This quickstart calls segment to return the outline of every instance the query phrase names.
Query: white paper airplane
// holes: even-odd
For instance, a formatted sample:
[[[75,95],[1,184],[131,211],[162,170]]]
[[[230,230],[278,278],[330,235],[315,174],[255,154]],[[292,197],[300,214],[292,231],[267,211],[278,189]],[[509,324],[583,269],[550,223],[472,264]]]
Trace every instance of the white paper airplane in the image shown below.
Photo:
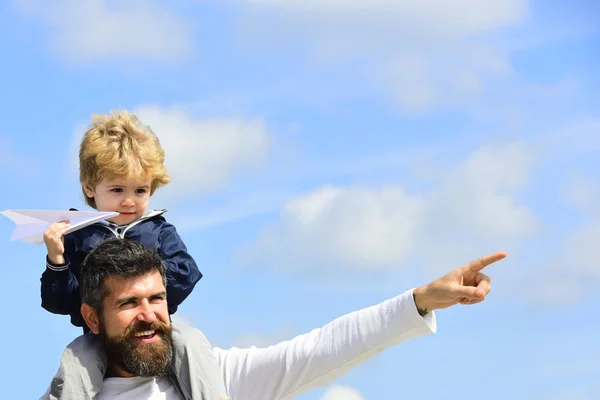
[[[118,212],[78,211],[50,210],[5,210],[0,213],[12,220],[16,225],[10,241],[21,240],[28,243],[40,244],[43,243],[43,234],[50,225],[56,222],[69,221],[71,226],[67,233],[72,232],[90,225],[96,222],[119,215]]]

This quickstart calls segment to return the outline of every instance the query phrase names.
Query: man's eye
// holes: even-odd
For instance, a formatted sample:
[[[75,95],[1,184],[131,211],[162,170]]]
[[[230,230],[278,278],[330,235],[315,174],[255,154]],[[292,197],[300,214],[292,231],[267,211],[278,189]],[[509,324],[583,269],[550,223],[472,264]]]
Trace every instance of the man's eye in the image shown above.
[[[131,300],[121,304],[121,307],[125,308],[133,306],[135,306],[135,301]]]
[[[164,301],[164,296],[158,296],[151,298],[151,301],[155,303],[159,303],[163,301]]]

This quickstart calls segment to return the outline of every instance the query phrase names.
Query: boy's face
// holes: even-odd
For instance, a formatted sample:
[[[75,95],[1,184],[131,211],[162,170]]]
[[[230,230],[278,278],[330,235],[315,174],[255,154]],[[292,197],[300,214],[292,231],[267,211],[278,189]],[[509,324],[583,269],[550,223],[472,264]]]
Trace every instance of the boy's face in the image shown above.
[[[109,221],[120,225],[128,224],[143,216],[147,209],[150,196],[151,184],[151,177],[147,175],[145,176],[119,177],[112,179],[103,179],[95,188],[85,185],[84,189],[88,197],[94,198],[97,211],[115,211],[121,213],[120,215],[109,219]]]

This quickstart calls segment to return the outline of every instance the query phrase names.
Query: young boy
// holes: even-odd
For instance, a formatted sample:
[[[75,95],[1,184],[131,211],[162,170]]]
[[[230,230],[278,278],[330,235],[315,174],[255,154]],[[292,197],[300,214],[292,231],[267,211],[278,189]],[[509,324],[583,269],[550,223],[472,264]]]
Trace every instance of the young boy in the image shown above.
[[[80,266],[88,253],[106,239],[116,237],[132,239],[157,250],[166,267],[168,312],[172,315],[192,291],[202,276],[194,260],[188,253],[174,226],[166,222],[163,216],[166,210],[157,211],[147,210],[149,199],[159,187],[169,183],[170,179],[164,166],[164,152],[156,135],[133,115],[126,111],[117,111],[109,115],[96,115],[82,140],[79,155],[81,184],[86,203],[99,211],[117,211],[120,215],[68,234],[69,222],[54,223],[43,235],[47,250],[46,269],[41,278],[42,307],[53,313],[70,315],[72,324],[83,327],[85,333],[90,331],[81,314],[81,299],[79,288]],[[107,365],[95,335],[84,336],[97,344],[90,350],[80,346],[71,348],[63,354],[57,378],[64,383],[59,384],[61,393],[49,397],[64,399],[94,398],[100,391]],[[226,399],[227,395],[221,371],[211,346],[203,335],[199,335],[192,348],[174,342],[174,362],[179,364],[183,354],[193,353],[204,361],[195,373],[195,387],[202,395],[200,400]],[[82,389],[84,382],[89,382],[88,392]]]
[[[118,111],[110,115],[94,116],[92,125],[87,130],[81,143],[79,155],[80,167],[80,180],[86,203],[99,211],[116,211],[121,215],[65,235],[70,226],[68,222],[55,223],[43,234],[47,249],[46,269],[41,278],[41,289],[42,307],[52,313],[70,315],[72,325],[83,327],[85,333],[89,331],[80,313],[81,301],[79,290],[79,267],[86,255],[100,243],[108,238],[117,237],[132,239],[157,250],[167,267],[167,294],[169,314],[175,313],[179,305],[186,299],[202,276],[194,260],[188,253],[174,226],[168,223],[163,216],[166,210],[157,211],[147,210],[149,199],[156,189],[169,183],[170,179],[164,166],[164,152],[158,138],[150,128],[144,125],[133,115],[126,111]]]

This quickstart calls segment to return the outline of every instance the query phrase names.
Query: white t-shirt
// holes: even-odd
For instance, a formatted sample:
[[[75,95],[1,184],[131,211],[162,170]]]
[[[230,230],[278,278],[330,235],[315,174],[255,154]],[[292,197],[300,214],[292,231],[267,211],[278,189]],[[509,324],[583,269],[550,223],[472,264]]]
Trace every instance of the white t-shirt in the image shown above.
[[[419,315],[413,300],[412,289],[400,295],[376,305],[340,317],[320,328],[267,348],[229,349],[213,348],[222,372],[228,395],[235,400],[288,400],[314,388],[325,386],[354,367],[386,349],[407,340],[436,332],[436,320],[433,312],[423,317]],[[99,398],[103,400],[181,400],[169,377],[156,378],[106,378]],[[49,388],[43,399],[48,399]]]
[[[100,394],[97,400],[112,400],[116,399],[123,400],[181,400],[179,394],[167,375],[162,377],[150,378],[139,377],[125,378],[114,377],[104,379],[102,389]]]

